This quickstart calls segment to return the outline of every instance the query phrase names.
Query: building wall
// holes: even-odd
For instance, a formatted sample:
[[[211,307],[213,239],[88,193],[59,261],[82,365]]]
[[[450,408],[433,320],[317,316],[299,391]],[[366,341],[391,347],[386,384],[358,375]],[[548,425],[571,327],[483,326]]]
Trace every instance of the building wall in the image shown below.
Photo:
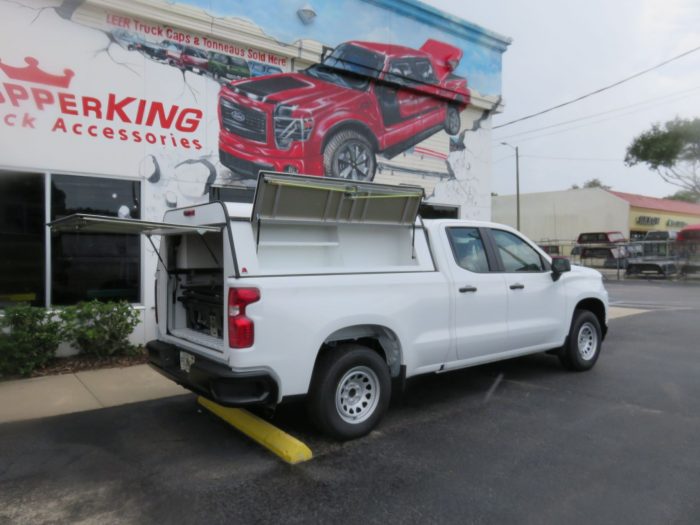
[[[575,240],[581,232],[610,231],[621,231],[627,235],[629,234],[630,207],[628,203],[602,189],[594,188],[551,192],[520,194],[521,208],[521,231],[536,242],[547,241],[568,241]],[[516,227],[516,196],[510,195],[492,197],[493,221]]]
[[[412,0],[314,0],[315,20],[305,25],[296,14],[305,2],[273,0],[267,2],[190,0],[175,2],[162,0],[0,0],[0,155],[0,190],[7,181],[37,202],[17,212],[31,215],[32,233],[28,238],[27,222],[6,219],[0,226],[4,237],[15,239],[1,249],[10,254],[33,235],[35,271],[44,272],[45,295],[9,279],[0,282],[0,305],[22,299],[52,305],[52,286],[60,276],[65,284],[66,297],[119,297],[119,290],[138,279],[137,302],[145,307],[146,339],[152,331],[152,279],[157,259],[151,246],[142,240],[140,259],[129,242],[106,248],[104,240],[54,238],[42,225],[59,214],[78,210],[159,221],[167,209],[207,202],[214,187],[253,189],[256,177],[233,167],[229,157],[270,161],[270,149],[238,138],[225,142],[219,103],[228,79],[214,78],[207,66],[184,68],[172,43],[187,45],[201,53],[219,52],[229,61],[246,62],[250,76],[256,67],[273,68],[261,93],[245,95],[246,103],[287,105],[294,119],[318,133],[317,147],[298,139],[293,146],[292,162],[279,161],[275,168],[296,163],[304,174],[328,175],[320,160],[335,123],[351,118],[339,109],[360,92],[351,88],[323,90],[318,82],[302,97],[285,74],[296,73],[320,61],[324,52],[351,40],[404,47],[410,56],[426,44],[432,51],[433,80],[410,83],[403,69],[393,73],[399,95],[386,95],[381,121],[370,122],[373,99],[356,106],[351,117],[362,124],[389,127],[386,114],[396,115],[407,138],[423,132],[419,144],[402,143],[390,153],[376,152],[376,182],[421,185],[429,201],[460,206],[461,217],[490,218],[491,114],[500,109],[501,56],[510,40],[469,23],[452,18]],[[79,264],[87,269],[108,268],[118,277],[101,288],[79,282]],[[442,122],[433,122],[449,103],[461,110],[459,128],[448,133]],[[89,263],[86,254],[91,242],[104,256]],[[24,174],[35,185],[26,189],[14,179]],[[11,276],[29,263],[13,258]],[[62,274],[55,269],[58,250],[63,258]],[[231,111],[230,118],[251,119]],[[454,76],[466,78],[467,88]]]

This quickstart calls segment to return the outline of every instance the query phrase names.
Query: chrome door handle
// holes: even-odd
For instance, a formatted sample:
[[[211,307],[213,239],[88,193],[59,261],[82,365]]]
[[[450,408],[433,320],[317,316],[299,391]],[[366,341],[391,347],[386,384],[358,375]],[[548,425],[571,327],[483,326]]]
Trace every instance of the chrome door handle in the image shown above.
[[[459,287],[459,292],[461,293],[472,292],[476,292],[477,290],[477,288],[473,286],[468,285],[460,288]]]
[[[525,287],[525,285],[520,283],[516,283],[511,285],[510,284],[510,289],[514,290],[519,289],[524,289]]]

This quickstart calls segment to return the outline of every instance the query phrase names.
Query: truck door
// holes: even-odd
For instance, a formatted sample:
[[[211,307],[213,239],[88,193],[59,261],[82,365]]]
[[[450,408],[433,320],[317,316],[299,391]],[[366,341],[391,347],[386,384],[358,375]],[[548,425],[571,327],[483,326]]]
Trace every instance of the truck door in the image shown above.
[[[562,343],[569,327],[566,305],[565,284],[561,281],[553,281],[548,263],[526,240],[511,232],[498,229],[489,229],[491,237],[506,280],[509,350],[521,350],[538,346],[554,348]]]
[[[493,254],[487,251],[482,228],[458,226],[447,227],[446,232],[451,250],[447,255],[449,269],[452,277],[453,295],[455,299],[455,337],[458,360],[481,357],[506,351],[508,342],[507,331],[507,290],[503,273],[498,273]]]

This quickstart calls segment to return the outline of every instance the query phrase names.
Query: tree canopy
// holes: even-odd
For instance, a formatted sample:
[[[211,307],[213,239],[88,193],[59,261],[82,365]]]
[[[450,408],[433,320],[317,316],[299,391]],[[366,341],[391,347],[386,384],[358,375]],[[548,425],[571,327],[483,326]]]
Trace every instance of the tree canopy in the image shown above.
[[[635,137],[627,149],[625,161],[629,167],[640,163],[645,164],[660,175],[663,180],[686,190],[700,197],[700,118],[688,119],[681,119],[677,118],[662,125],[657,123],[652,125],[651,129]]]
[[[603,184],[601,180],[597,178],[587,180],[583,185],[583,188],[601,188],[606,190],[610,190],[611,186]],[[578,184],[571,185],[571,189],[579,189],[581,188]]]
[[[692,203],[700,203],[700,195],[691,191],[687,190],[679,190],[671,195],[664,197],[666,199],[681,201]]]

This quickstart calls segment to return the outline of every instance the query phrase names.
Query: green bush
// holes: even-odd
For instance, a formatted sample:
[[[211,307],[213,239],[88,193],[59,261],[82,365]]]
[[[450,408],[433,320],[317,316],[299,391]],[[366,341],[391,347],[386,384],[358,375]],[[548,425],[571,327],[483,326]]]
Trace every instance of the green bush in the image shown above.
[[[33,370],[48,363],[55,355],[56,350],[64,335],[61,321],[55,318],[54,314],[44,308],[20,305],[5,308],[0,318],[0,375],[30,375]]]
[[[118,302],[100,302],[95,300],[90,302],[83,302],[73,306],[65,307],[61,313],[67,339],[83,353],[101,357],[113,355],[132,355],[138,352],[138,347],[128,342],[128,337],[139,322],[139,314],[126,301]]]

